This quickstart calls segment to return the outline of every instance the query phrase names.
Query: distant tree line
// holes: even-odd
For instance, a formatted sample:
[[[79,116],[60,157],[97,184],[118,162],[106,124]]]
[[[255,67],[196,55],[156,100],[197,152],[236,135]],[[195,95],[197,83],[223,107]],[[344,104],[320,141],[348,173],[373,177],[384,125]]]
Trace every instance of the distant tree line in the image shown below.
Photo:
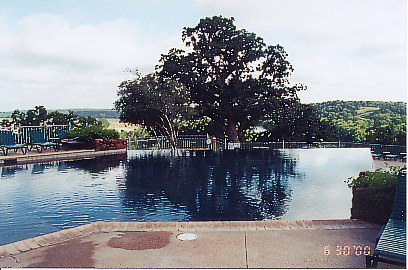
[[[360,101],[338,101],[308,104],[297,104],[284,110],[277,110],[273,118],[259,122],[257,126],[246,129],[243,133],[243,141],[304,141],[308,142],[315,141],[337,141],[362,142],[386,144],[397,144],[406,145],[406,102]],[[97,120],[92,114],[92,110],[80,110],[89,112],[89,115],[79,116],[71,110],[66,113],[59,111],[48,111],[44,106],[37,106],[33,109],[25,111],[15,110],[10,117],[0,121],[0,126],[5,127],[32,125],[71,125],[71,127],[87,126],[97,124],[105,126],[109,125],[106,120]],[[191,119],[184,119],[180,113],[177,127],[178,135],[183,134],[188,135],[209,134],[222,138],[226,135],[213,122],[209,117],[199,117],[193,114]],[[152,129],[139,127],[133,132],[129,132],[126,137],[147,137],[159,134]],[[105,114],[103,110],[98,110],[98,113]],[[159,98],[165,103],[166,99]],[[152,102],[148,98],[147,103]]]
[[[406,102],[363,101],[338,101],[327,102],[311,104],[315,109],[318,116],[322,120],[330,122],[335,127],[338,139],[344,141],[364,142],[386,144],[397,144],[406,145],[406,129],[407,125],[406,118]]]
[[[17,109],[12,112],[10,118],[2,119],[0,122],[0,126],[7,128],[23,126],[32,126],[55,125],[69,125],[72,127],[77,127],[93,125],[99,124],[103,124],[94,117],[89,115],[85,117],[76,115],[73,111],[68,111],[68,113],[64,113],[59,111],[49,111],[43,106],[39,105],[32,109],[25,111],[21,111]]]

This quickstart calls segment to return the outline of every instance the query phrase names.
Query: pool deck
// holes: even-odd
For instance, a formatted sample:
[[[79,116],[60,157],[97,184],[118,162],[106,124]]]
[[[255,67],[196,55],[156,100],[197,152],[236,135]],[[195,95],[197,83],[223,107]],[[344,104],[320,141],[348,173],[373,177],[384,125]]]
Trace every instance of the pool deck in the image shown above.
[[[9,155],[5,156],[0,154],[0,166],[14,165],[47,162],[52,161],[75,160],[87,158],[93,158],[98,156],[115,155],[120,154],[124,154],[128,151],[126,149],[110,150],[105,151],[85,150],[61,150],[57,152],[51,149],[48,149],[41,153],[39,153],[34,149],[23,155],[19,152],[16,153],[12,151],[9,152]]]
[[[329,220],[323,221],[315,220],[313,221],[264,221],[240,222],[98,222],[0,246],[0,267],[29,267],[100,268],[365,268],[364,247],[373,249],[380,226],[358,220]],[[193,233],[198,236],[195,240],[181,241],[176,238],[181,233]],[[379,263],[378,268],[395,268],[395,266]],[[341,246],[342,250],[336,252]]]

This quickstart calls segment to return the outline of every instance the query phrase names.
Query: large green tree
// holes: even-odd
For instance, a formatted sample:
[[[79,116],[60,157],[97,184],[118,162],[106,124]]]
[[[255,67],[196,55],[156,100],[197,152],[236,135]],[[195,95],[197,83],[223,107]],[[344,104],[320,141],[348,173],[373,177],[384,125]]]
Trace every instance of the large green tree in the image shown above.
[[[119,86],[118,94],[119,98],[115,103],[115,108],[120,114],[120,119],[125,122],[142,125],[150,128],[161,135],[169,139],[172,148],[175,149],[177,146],[177,137],[179,129],[183,120],[187,120],[193,115],[195,110],[193,105],[190,100],[189,94],[185,87],[179,83],[168,79],[161,79],[154,73],[143,76],[139,73],[135,72],[135,79],[122,82]]]
[[[298,101],[297,92],[305,88],[302,84],[291,85],[289,81],[293,68],[287,59],[287,54],[282,46],[278,45],[271,46],[266,45],[262,38],[243,29],[238,29],[234,24],[234,18],[225,18],[221,16],[202,19],[196,27],[185,27],[182,33],[182,39],[186,46],[189,47],[188,51],[172,48],[167,55],[162,55],[160,62],[156,69],[162,77],[170,78],[179,82],[186,86],[190,92],[192,101],[201,109],[202,115],[210,117],[219,128],[224,131],[232,142],[237,142],[243,138],[243,131],[258,123],[260,120],[270,118],[273,113],[280,108],[291,106]]]

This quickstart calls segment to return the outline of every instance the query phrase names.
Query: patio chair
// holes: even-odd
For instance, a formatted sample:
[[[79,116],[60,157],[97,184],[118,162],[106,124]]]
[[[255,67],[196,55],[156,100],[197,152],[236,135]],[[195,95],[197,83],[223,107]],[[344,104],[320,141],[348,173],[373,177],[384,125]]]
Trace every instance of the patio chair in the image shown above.
[[[62,144],[65,149],[67,149],[71,146],[77,146],[84,145],[85,143],[81,141],[77,141],[78,137],[68,139],[68,133],[63,130],[56,130],[56,133],[58,137],[60,140],[59,142]]]
[[[11,132],[7,132],[3,133],[4,132],[0,133],[0,148],[1,148],[4,155],[5,156],[7,156],[10,149],[12,149],[16,152],[17,152],[19,148],[24,156],[27,152],[27,150],[28,146],[25,144],[16,144],[13,134]]]
[[[43,150],[49,148],[47,147],[52,147],[56,152],[58,151],[60,147],[59,143],[55,142],[51,142],[44,139],[44,134],[42,131],[38,131],[32,130],[34,131],[30,131],[31,143],[31,147],[36,146],[36,148],[39,153],[43,152]]]
[[[372,154],[373,159],[377,158],[379,161],[383,155],[383,149],[382,145],[377,145],[379,146],[375,146],[374,149],[374,150]]]
[[[397,179],[397,184],[393,209],[390,217],[386,225],[382,229],[377,239],[375,249],[372,255],[366,256],[366,268],[376,268],[378,263],[379,262],[383,262],[402,266],[406,266],[406,170],[404,169],[399,172]]]
[[[400,154],[400,148],[398,147],[392,147],[390,151],[390,154],[386,154],[384,157],[384,159],[392,159],[397,160],[399,158]]]

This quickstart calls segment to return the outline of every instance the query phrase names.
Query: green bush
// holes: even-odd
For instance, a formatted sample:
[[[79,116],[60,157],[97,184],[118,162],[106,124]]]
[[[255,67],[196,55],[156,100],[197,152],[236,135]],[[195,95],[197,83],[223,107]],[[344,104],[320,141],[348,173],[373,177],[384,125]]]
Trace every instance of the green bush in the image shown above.
[[[93,125],[91,126],[75,128],[70,131],[68,135],[70,137],[78,137],[79,142],[80,141],[89,142],[95,139],[119,139],[119,132],[114,129],[109,129],[104,127],[100,125]]]
[[[371,222],[383,224],[387,221],[391,213],[393,205],[397,179],[398,168],[391,168],[390,171],[361,172],[359,176],[355,178],[349,178],[347,182],[349,187],[353,188],[352,214],[351,218],[356,218]]]
[[[141,139],[152,137],[152,133],[145,129],[140,127],[137,127],[133,129],[135,130],[130,131],[126,131],[122,130],[120,133],[120,138],[125,139],[129,138],[130,139],[134,141]]]

